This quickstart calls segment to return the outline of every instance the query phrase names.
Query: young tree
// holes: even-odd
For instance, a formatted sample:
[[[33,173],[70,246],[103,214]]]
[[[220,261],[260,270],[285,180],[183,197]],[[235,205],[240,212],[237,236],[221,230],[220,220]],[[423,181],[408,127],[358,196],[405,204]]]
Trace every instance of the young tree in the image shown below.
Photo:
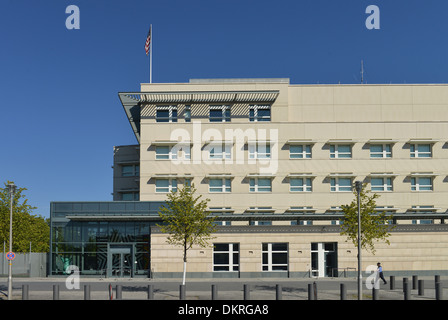
[[[384,240],[387,244],[391,244],[388,239],[390,235],[390,231],[393,227],[387,224],[387,220],[391,220],[393,215],[388,215],[384,212],[378,212],[376,209],[376,199],[380,196],[377,194],[369,195],[369,191],[365,189],[367,184],[363,184],[360,194],[361,220],[361,248],[375,254],[376,250],[375,249],[374,242]],[[356,190],[354,190],[355,198],[350,204],[341,206],[344,213],[341,226],[341,235],[347,236],[347,241],[351,240],[356,248],[358,245],[358,195]]]
[[[31,242],[33,252],[49,252],[49,240],[50,230],[48,222],[41,216],[33,215],[31,212],[37,208],[29,205],[27,200],[23,192],[27,190],[26,188],[17,188],[13,200],[13,219],[12,224],[13,232],[12,247],[14,252],[29,252]],[[10,209],[10,196],[7,185],[13,182],[7,181],[4,188],[0,188],[0,242],[5,243],[7,248],[9,247],[9,231]]]
[[[182,284],[185,284],[186,273],[187,253],[192,246],[197,245],[201,247],[205,247],[209,245],[208,241],[213,238],[211,234],[215,231],[214,218],[208,217],[207,204],[210,199],[200,200],[201,196],[195,197],[195,191],[194,184],[190,187],[185,187],[169,194],[165,205],[160,208],[159,215],[164,223],[159,226],[163,232],[170,234],[166,242],[183,247],[183,277]]]

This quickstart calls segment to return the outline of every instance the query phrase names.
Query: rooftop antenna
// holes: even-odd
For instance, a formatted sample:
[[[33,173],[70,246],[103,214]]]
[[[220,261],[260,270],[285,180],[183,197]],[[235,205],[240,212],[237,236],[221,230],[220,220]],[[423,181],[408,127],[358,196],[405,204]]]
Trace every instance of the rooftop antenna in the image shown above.
[[[363,60],[361,60],[361,84],[365,83],[364,82],[364,73],[363,64]]]

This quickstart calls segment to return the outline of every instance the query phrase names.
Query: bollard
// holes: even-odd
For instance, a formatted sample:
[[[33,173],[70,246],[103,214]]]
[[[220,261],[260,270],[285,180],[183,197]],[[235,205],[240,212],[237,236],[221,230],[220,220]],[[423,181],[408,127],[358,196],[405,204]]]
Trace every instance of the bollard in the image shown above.
[[[117,285],[116,288],[116,299],[118,300],[122,300],[122,285]]]
[[[316,282],[313,282],[313,288],[314,296],[314,300],[317,300],[318,299],[317,294],[318,293],[317,290],[317,286]]]
[[[415,290],[418,288],[418,277],[417,275],[413,275],[412,278],[412,289]]]
[[[372,288],[372,300],[380,300],[378,299],[379,295],[379,289]]]
[[[218,299],[217,294],[217,286],[213,284],[211,287],[211,296],[212,300],[216,300]]]
[[[308,284],[308,300],[314,300],[314,291],[313,284]]]
[[[282,300],[282,289],[281,285],[277,284],[276,287],[276,300]]]
[[[90,285],[85,285],[84,288],[84,300],[90,300]]]
[[[408,283],[408,278],[406,277],[404,278],[403,279],[403,293],[405,289],[405,285],[409,284]]]
[[[59,285],[53,285],[53,300],[59,300]]]
[[[395,276],[390,276],[390,282],[389,280],[390,286],[390,290],[395,290]]]
[[[340,286],[340,300],[346,300],[346,287],[344,283],[341,283]]]
[[[154,300],[154,294],[153,285],[148,285],[147,294],[149,295],[147,296],[148,300]]]
[[[185,285],[180,285],[179,292],[179,299],[181,300],[185,300],[186,298],[186,290]]]
[[[440,282],[436,282],[435,285],[435,296],[436,300],[442,300],[443,298],[443,293],[442,289],[443,291],[442,284]]]
[[[29,285],[22,285],[22,300],[29,300]]]
[[[435,284],[439,282],[440,282],[440,275],[435,275],[434,279],[435,277]]]
[[[244,300],[250,300],[250,285],[246,284],[244,286]]]
[[[410,300],[411,296],[410,298],[410,285],[408,281],[404,281],[403,282],[403,286],[404,300]],[[407,280],[407,278],[405,278],[402,280],[406,279]]]
[[[424,280],[418,280],[418,294],[419,296],[423,296],[424,294]]]

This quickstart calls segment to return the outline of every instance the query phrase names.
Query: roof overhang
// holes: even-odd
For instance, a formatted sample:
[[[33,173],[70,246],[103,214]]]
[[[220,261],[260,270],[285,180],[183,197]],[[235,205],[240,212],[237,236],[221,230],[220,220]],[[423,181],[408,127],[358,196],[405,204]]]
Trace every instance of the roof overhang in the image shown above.
[[[206,103],[271,103],[275,101],[279,94],[279,90],[258,90],[254,91],[196,91],[174,92],[119,92],[118,94],[123,107],[136,137],[140,142],[140,111],[141,105],[150,104],[183,104]]]

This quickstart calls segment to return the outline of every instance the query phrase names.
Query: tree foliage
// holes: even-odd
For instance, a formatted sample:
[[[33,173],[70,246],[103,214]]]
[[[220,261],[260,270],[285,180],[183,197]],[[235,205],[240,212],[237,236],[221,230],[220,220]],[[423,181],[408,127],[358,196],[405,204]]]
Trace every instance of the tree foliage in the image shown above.
[[[392,219],[393,215],[388,215],[384,212],[379,212],[376,208],[376,199],[380,196],[377,194],[370,195],[368,190],[366,190],[366,184],[364,184],[360,193],[361,231],[361,248],[375,254],[375,241],[383,241],[389,245],[390,243],[388,239],[390,235],[390,231],[393,227],[387,224],[387,221]],[[341,206],[344,215],[341,226],[341,235],[347,236],[347,241],[351,241],[357,248],[358,244],[358,205],[357,201],[358,195],[356,190],[354,190],[355,198],[350,204]]]
[[[22,252],[29,252],[31,243],[32,252],[49,252],[49,240],[50,230],[48,222],[43,216],[32,215],[32,211],[37,208],[29,205],[24,193],[27,189],[18,187],[14,195],[13,202],[13,213],[12,226],[13,230],[12,249],[15,253]],[[0,188],[0,243],[6,245],[6,250],[9,250],[10,214],[10,196],[7,185],[13,182],[7,181],[4,188]]]
[[[201,196],[195,196],[195,189],[193,184],[191,187],[185,187],[169,194],[164,206],[160,208],[159,215],[164,223],[157,226],[161,227],[161,231],[169,234],[167,242],[171,244],[183,247],[184,274],[183,279],[183,283],[185,283],[185,271],[187,259],[187,253],[189,249],[196,245],[201,247],[205,247],[209,245],[209,241],[213,238],[212,234],[216,228],[212,218],[208,217],[209,213],[207,209],[209,199],[201,200]]]

